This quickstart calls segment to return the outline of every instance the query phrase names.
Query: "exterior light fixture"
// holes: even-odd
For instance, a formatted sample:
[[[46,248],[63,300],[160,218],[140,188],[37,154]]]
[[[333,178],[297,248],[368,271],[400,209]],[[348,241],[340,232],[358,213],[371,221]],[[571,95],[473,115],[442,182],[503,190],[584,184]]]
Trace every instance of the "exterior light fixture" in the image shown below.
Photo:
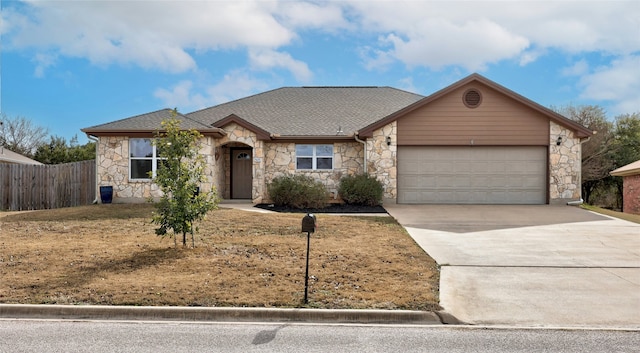
[[[391,138],[392,137],[388,136],[386,138],[386,143],[389,147],[391,144]]]
[[[556,141],[556,145],[559,146],[561,145],[562,141],[562,136],[558,136],[557,140]]]

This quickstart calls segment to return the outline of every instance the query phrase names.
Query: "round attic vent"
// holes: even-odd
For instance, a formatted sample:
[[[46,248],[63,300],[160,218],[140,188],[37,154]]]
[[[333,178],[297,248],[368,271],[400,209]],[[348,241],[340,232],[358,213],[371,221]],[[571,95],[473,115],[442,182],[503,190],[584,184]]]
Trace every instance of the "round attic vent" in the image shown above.
[[[481,104],[482,100],[482,96],[478,90],[472,88],[464,92],[463,97],[463,101],[465,105],[469,108],[475,108],[479,106]]]

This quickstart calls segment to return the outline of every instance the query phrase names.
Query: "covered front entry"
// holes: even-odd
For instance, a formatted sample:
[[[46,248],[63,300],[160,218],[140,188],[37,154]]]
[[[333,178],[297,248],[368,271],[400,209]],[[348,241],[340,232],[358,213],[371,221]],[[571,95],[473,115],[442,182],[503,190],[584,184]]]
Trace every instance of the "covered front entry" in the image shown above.
[[[231,179],[231,193],[230,197],[233,199],[252,199],[252,148],[231,148],[231,153],[230,157],[231,161],[231,169],[230,173]]]
[[[498,147],[476,146],[443,146],[439,147],[427,146],[398,146],[398,203],[417,204],[547,204],[547,159],[548,154],[546,146],[518,146]]]

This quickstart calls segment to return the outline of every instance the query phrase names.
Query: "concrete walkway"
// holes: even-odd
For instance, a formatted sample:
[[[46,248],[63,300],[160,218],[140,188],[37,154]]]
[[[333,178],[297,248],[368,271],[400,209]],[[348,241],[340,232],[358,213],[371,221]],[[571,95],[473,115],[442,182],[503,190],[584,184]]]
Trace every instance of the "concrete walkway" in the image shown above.
[[[468,323],[536,326],[640,328],[640,225],[568,206],[410,205],[384,205],[388,212],[401,223],[420,246],[441,265],[440,301],[445,311]]]

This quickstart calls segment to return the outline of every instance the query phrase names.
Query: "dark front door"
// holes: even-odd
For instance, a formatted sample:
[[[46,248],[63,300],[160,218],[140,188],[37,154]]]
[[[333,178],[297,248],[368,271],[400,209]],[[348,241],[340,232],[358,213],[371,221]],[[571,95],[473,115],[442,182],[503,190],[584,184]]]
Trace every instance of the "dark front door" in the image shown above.
[[[231,199],[252,199],[252,160],[251,149],[231,149]]]

